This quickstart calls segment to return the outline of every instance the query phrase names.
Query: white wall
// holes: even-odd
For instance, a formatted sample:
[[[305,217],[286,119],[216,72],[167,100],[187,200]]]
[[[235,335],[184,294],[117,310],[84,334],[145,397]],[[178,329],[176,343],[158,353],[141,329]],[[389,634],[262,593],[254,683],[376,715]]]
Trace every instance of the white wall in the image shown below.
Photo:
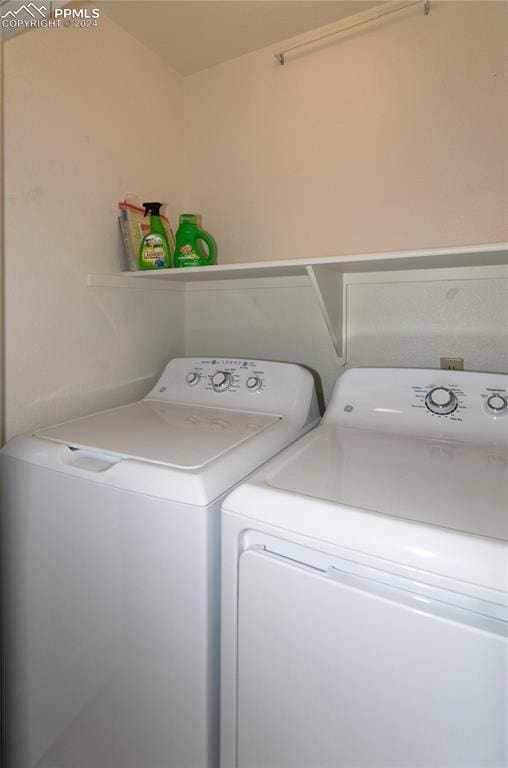
[[[273,279],[233,281],[218,284],[202,283],[189,284],[186,296],[186,355],[231,356],[286,361],[302,364],[316,372],[323,387],[326,400],[342,365],[337,357],[318,306],[315,294],[306,278],[277,278]]]
[[[290,56],[284,68],[275,63],[270,47],[186,78],[185,208],[204,213],[204,224],[218,239],[221,262],[264,260],[503,241],[508,235],[508,94],[506,44],[508,4],[499,2],[433,2],[427,18],[418,7],[297,56]],[[384,276],[381,283],[352,279],[346,289],[347,365],[439,367],[440,356],[463,356],[466,369],[508,372],[508,278],[486,277],[488,271],[465,281],[463,273],[408,282]],[[284,287],[243,282],[210,292],[210,287],[194,285],[186,298],[186,348],[188,354],[227,354],[284,359],[305,364],[320,374],[326,400],[340,369],[310,285],[286,279]]]
[[[133,399],[145,392],[168,358],[179,354],[238,355],[300,362],[319,372],[327,398],[340,367],[309,284],[301,280],[192,287],[187,296],[177,291],[85,287],[85,274],[114,272],[123,267],[116,222],[116,201],[128,191],[169,200],[172,221],[184,207],[204,213],[204,224],[218,238],[222,262],[496,241],[506,238],[507,177],[503,159],[507,154],[505,31],[508,4],[487,2],[434,2],[428,19],[415,9],[289,61],[283,69],[273,61],[271,49],[256,52],[182,80],[154,55],[104,16],[98,30],[35,31],[5,43],[7,312],[7,433],[11,434]],[[463,284],[458,275],[455,282],[394,285],[351,284],[347,289],[348,364],[437,366],[439,355],[464,356],[467,369],[507,371],[507,281],[477,279]],[[148,106],[155,104],[157,117],[151,120]],[[185,84],[185,143],[183,90]]]
[[[362,275],[350,276],[347,291],[348,346],[347,357],[349,365],[374,365],[439,368],[441,357],[463,357],[465,368],[470,370],[508,373],[508,267],[453,270],[434,270],[423,272]]]
[[[303,257],[501,241],[507,237],[508,181],[507,169],[508,97],[506,41],[508,10],[507,2],[432,2],[428,18],[416,7],[302,54],[290,56],[284,68],[274,61],[270,47],[186,78],[185,208],[204,213],[204,225],[218,238],[221,262]]]
[[[6,297],[7,435],[126,401],[144,394],[168,358],[183,353],[183,293],[86,288],[86,273],[113,272],[125,268],[119,241],[116,204],[128,191],[169,202],[169,215],[174,219],[182,207],[183,103],[182,78],[128,34],[103,16],[97,30],[36,30],[5,42]]]
[[[440,357],[463,357],[465,369],[508,373],[508,269],[504,267],[444,270],[413,271],[409,273],[379,273],[370,275],[346,274],[344,287],[345,363],[349,366],[391,366],[440,368]],[[336,355],[321,315],[314,291],[306,278],[277,278],[260,280],[191,284],[186,296],[186,354],[191,355],[228,355],[291,361],[307,366],[316,373],[322,387],[322,402],[327,402],[343,363]]]

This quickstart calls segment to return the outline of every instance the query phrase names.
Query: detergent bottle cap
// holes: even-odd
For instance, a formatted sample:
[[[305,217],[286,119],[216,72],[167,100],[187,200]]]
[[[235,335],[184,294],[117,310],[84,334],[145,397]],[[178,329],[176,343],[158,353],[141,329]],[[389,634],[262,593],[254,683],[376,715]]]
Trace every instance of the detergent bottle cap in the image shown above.
[[[157,202],[144,202],[143,206],[145,210],[144,216],[146,217],[149,212],[151,215],[160,216],[160,209],[163,203]]]
[[[180,215],[180,225],[189,224],[196,226],[197,226],[198,222],[198,217],[196,214],[186,213]]]

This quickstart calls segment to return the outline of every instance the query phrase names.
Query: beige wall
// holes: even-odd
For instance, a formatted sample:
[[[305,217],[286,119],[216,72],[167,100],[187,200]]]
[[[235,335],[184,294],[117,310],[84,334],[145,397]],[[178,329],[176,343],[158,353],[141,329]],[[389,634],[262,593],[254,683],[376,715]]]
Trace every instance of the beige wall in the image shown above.
[[[186,78],[185,208],[203,212],[205,226],[218,238],[222,263],[499,241],[507,237],[508,181],[507,60],[508,2],[440,2],[433,0],[428,18],[416,7],[304,54],[293,56],[283,68],[274,61],[270,47]]]
[[[182,206],[183,101],[182,79],[124,31],[103,16],[98,30],[42,30],[23,34],[4,43],[5,55],[6,293],[7,435],[142,396],[168,358],[183,351],[183,294],[86,287],[86,274],[96,272],[113,272],[124,268],[118,233],[116,203],[127,191],[170,201],[169,212],[173,219]]]

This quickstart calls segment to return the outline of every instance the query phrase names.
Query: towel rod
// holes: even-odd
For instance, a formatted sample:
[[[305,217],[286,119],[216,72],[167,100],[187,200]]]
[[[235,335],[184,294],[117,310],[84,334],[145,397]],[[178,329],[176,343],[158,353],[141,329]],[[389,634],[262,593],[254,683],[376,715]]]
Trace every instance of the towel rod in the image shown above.
[[[368,11],[352,16],[345,20],[322,28],[322,31],[318,34],[310,34],[299,38],[299,39],[286,47],[274,51],[274,56],[282,66],[285,64],[285,55],[290,52],[303,47],[339,34],[343,32],[415,5],[422,5],[423,9],[424,15],[429,15],[430,9],[430,0],[405,0],[402,2],[389,2]]]

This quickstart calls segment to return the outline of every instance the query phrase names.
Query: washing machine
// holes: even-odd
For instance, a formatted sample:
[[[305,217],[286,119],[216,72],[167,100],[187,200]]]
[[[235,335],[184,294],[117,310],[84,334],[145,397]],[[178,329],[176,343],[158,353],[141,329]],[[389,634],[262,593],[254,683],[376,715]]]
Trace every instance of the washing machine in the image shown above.
[[[237,359],[173,359],[144,400],[12,439],[1,452],[1,479],[3,587],[4,768],[206,768],[218,765],[219,607],[220,506],[225,493],[266,460],[315,425],[319,417],[311,373],[296,365]]]
[[[223,506],[222,553],[222,654],[221,663],[222,735],[221,762],[223,768],[430,768],[500,768],[507,765],[508,627],[508,379],[507,375],[434,370],[350,369],[339,378],[324,419],[318,427],[268,463],[227,497]]]

